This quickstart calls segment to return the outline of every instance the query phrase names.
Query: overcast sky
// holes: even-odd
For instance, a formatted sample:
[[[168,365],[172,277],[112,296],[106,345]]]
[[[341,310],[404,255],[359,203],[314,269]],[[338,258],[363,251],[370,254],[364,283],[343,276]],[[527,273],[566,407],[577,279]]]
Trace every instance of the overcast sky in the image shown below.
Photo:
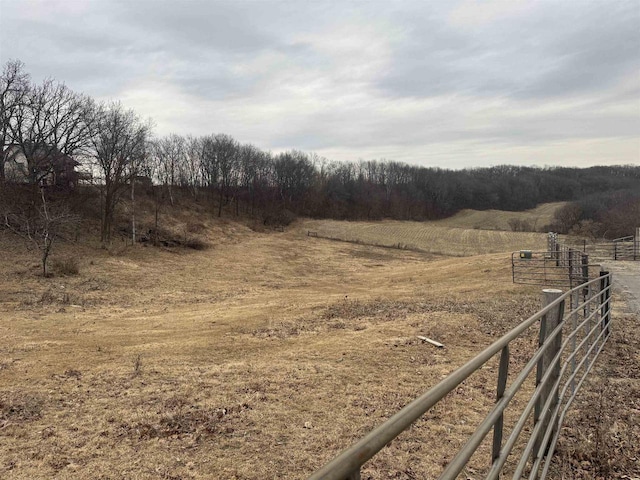
[[[21,59],[36,82],[49,75],[97,99],[116,99],[155,121],[157,135],[227,133],[239,140],[275,152],[291,148],[315,152],[332,160],[387,159],[448,168],[504,164],[585,166],[599,164],[640,164],[640,0],[618,1],[557,0],[552,2],[486,1],[290,1],[90,0],[0,0],[0,60]]]

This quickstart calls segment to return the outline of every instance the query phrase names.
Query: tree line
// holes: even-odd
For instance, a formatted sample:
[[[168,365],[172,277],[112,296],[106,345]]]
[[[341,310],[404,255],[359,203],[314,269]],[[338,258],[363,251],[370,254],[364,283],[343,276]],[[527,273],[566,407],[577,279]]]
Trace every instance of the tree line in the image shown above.
[[[201,136],[179,135],[154,136],[153,123],[117,102],[101,103],[52,79],[35,84],[19,60],[5,63],[0,81],[0,184],[7,190],[7,167],[21,156],[27,165],[23,182],[32,187],[31,216],[35,218],[53,210],[47,201],[54,201],[55,189],[43,189],[43,183],[55,168],[55,158],[71,158],[94,175],[101,200],[101,240],[109,243],[113,230],[114,214],[121,198],[130,192],[134,196],[136,184],[148,182],[154,195],[160,195],[174,205],[177,191],[191,195],[195,201],[211,202],[218,216],[247,214],[264,217],[265,222],[286,212],[313,217],[356,220],[390,218],[406,220],[441,219],[465,208],[522,211],[544,202],[573,201],[617,191],[628,191],[633,197],[640,189],[640,166],[593,167],[587,168],[501,166],[453,171],[386,160],[362,160],[351,162],[335,162],[315,154],[294,150],[278,153],[266,151],[222,133]],[[30,226],[20,225],[14,210],[26,211],[24,205],[9,204],[4,198],[4,225],[23,232]]]

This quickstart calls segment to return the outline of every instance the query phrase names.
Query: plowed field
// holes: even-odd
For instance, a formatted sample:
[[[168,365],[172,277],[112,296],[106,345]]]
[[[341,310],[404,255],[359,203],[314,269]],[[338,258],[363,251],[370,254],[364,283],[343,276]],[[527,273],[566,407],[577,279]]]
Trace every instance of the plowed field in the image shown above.
[[[372,222],[354,222],[323,220],[309,220],[301,224],[301,228],[317,233],[319,237],[369,245],[381,246],[419,251],[450,256],[465,256],[491,253],[516,251],[521,249],[542,250],[546,248],[546,235],[541,233],[515,232],[442,226],[439,222],[410,222],[394,221]]]

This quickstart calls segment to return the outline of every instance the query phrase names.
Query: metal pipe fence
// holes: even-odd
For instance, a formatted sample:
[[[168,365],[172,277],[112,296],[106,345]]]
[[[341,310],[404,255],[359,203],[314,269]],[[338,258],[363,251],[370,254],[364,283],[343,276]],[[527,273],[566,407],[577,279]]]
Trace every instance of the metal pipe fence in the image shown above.
[[[637,240],[637,237],[631,236],[623,237],[609,241],[591,241],[583,240],[580,242],[573,241],[569,248],[579,250],[593,258],[604,260],[618,260],[636,261],[640,260],[640,241]]]
[[[617,260],[640,260],[640,244],[635,236],[631,236],[614,239],[608,247],[610,258]]]
[[[489,479],[510,476],[515,480],[526,476],[530,479],[544,479],[548,473],[560,433],[560,427],[573,400],[611,334],[611,274],[601,271],[601,275],[563,293],[558,290],[544,290],[543,308],[499,339],[471,360],[395,414],[313,474],[308,480],[359,480],[362,466],[378,452],[460,385],[464,381],[499,354],[499,362],[495,404],[476,428],[465,444],[453,457],[439,476],[441,480],[457,478],[489,433],[493,431],[492,449],[485,478]],[[509,357],[514,341],[530,336],[534,327],[538,327],[538,347],[518,371],[510,372],[513,363]],[[523,407],[512,401],[517,393],[523,392],[525,383],[535,380],[532,393],[527,393],[526,403]],[[505,426],[505,412],[515,416],[515,421]]]
[[[617,238],[609,241],[597,241],[584,239],[579,240],[568,238],[565,240],[571,244],[560,244],[558,238],[557,234],[550,232],[548,235],[548,251],[551,252],[557,249],[567,248],[583,252],[593,258],[600,260],[613,260],[640,261],[640,227],[637,227],[635,235]]]
[[[526,256],[522,252],[513,252],[511,257],[512,279],[514,283],[523,284],[563,287],[572,288],[594,278],[599,275],[600,265],[590,263],[589,256],[575,249],[563,247],[553,252],[546,251],[538,252],[526,251]]]

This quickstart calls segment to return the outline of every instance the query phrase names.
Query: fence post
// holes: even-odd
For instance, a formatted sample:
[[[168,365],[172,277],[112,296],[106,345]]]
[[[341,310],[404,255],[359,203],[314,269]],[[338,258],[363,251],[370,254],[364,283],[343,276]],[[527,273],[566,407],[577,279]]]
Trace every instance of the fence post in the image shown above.
[[[568,250],[568,265],[569,285],[570,289],[573,288],[574,270],[574,252],[570,247]]]
[[[605,340],[609,333],[610,311],[610,298],[611,292],[610,287],[611,283],[611,279],[610,275],[608,271],[601,271],[600,273],[602,278],[600,280],[600,298],[601,310],[602,328],[605,332]]]
[[[583,276],[582,282],[584,283],[588,282],[589,278],[589,255],[587,254],[583,254],[582,257],[582,278]]]
[[[588,268],[589,259],[588,255],[582,253],[581,257],[582,271],[582,279],[581,283],[587,283],[589,280],[589,266]],[[590,289],[588,285],[582,289],[582,298],[584,305],[584,318],[587,318],[589,314],[589,304],[587,301],[589,297],[589,293]]]
[[[536,376],[536,388],[541,388],[541,395],[536,402],[534,414],[534,423],[543,422],[539,435],[534,444],[534,451],[536,455],[540,449],[542,440],[552,420],[547,414],[554,410],[558,402],[558,392],[556,391],[553,396],[554,397],[547,411],[543,413],[542,408],[551,394],[552,386],[559,377],[560,369],[560,361],[553,368],[553,372],[548,378],[546,384],[540,385],[542,377],[545,375],[554,357],[560,350],[562,341],[561,333],[552,340],[552,344],[544,353],[542,357],[538,362]],[[545,344],[550,333],[561,323],[564,313],[564,302],[562,302],[541,318],[539,341],[540,348]],[[543,308],[548,306],[562,295],[562,291],[557,289],[543,289]],[[553,427],[554,432],[557,428],[557,418],[553,418]],[[548,446],[545,444],[543,454],[545,453]]]
[[[569,309],[572,313],[571,318],[571,329],[573,333],[577,330],[578,320],[578,313],[574,310],[577,310],[577,306],[579,303],[579,292],[575,292],[570,295],[570,304]],[[576,366],[576,356],[577,340],[576,335],[573,335],[572,340],[572,351],[573,355],[571,363],[572,367],[571,374],[572,372],[571,389],[573,395],[576,390],[575,378]]]
[[[509,363],[509,346],[507,345],[502,350],[500,359],[496,397],[496,403],[500,401],[503,398],[507,380]],[[494,431],[492,451],[492,463],[499,457],[502,446],[503,425],[504,419],[503,414],[500,414],[500,416],[494,425]]]

